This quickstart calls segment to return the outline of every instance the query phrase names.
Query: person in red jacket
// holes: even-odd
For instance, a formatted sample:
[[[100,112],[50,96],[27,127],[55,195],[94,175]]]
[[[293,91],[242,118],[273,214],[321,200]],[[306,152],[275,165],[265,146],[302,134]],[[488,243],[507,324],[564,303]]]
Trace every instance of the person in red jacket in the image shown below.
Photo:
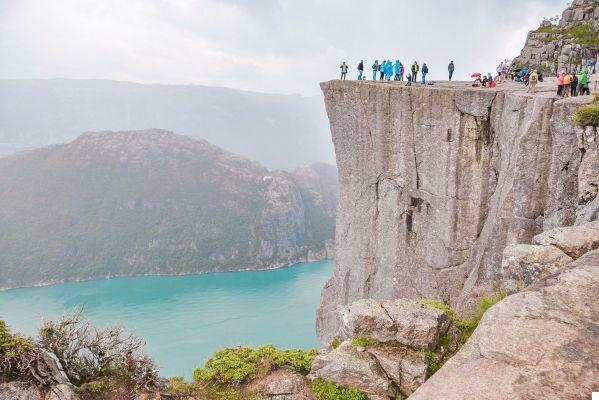
[[[564,83],[565,73],[562,71],[558,76],[557,82],[558,86],[557,95],[559,96],[563,96],[564,88]]]

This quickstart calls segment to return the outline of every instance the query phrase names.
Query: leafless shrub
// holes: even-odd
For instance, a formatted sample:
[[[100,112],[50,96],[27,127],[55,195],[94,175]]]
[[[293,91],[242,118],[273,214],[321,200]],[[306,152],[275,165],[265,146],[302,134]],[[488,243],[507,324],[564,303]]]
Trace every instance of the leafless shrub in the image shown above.
[[[121,326],[102,328],[93,325],[89,319],[83,317],[83,309],[77,309],[74,313],[64,315],[56,321],[44,321],[39,332],[39,343],[41,348],[49,352],[56,360],[60,368],[69,381],[76,386],[109,377],[117,377],[129,380],[134,384],[149,390],[158,382],[158,374],[157,367],[151,359],[142,353],[145,342],[131,334],[127,334]]]

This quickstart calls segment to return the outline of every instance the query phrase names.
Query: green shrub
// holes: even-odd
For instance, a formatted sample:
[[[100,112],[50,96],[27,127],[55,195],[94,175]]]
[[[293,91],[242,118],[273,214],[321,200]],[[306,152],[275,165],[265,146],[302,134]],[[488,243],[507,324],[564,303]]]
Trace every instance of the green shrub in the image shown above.
[[[87,386],[88,391],[96,394],[101,393],[109,389],[109,385],[106,382],[102,380],[97,380],[99,381],[94,381],[89,383]]]
[[[599,127],[599,101],[596,100],[594,103],[582,106],[576,110],[573,117],[575,122],[576,123],[581,126],[590,126]]]
[[[317,379],[312,382],[312,391],[317,400],[368,400],[367,395],[358,389],[349,389],[340,387],[332,382]]]
[[[469,338],[477,327],[486,311],[494,305],[505,298],[506,294],[502,292],[499,292],[490,296],[483,296],[479,298],[475,306],[472,317],[459,320],[455,322],[455,325],[461,333],[460,341],[463,343]]]
[[[7,359],[13,359],[33,349],[32,343],[27,339],[19,335],[13,334],[11,333],[6,325],[5,321],[0,320],[0,356],[1,356]]]
[[[168,391],[170,395],[175,396],[192,396],[196,388],[195,384],[192,382],[188,382],[182,377],[177,376],[169,378],[168,387]]]
[[[362,347],[375,346],[379,344],[380,343],[376,340],[371,338],[365,337],[359,337],[357,338],[353,338],[351,342],[352,346],[358,347]]]
[[[331,347],[334,349],[336,349],[340,346],[342,342],[339,338],[335,338],[331,343]]]
[[[421,303],[437,309],[447,314],[452,321],[455,320],[456,316],[456,312],[448,305],[439,300],[435,299],[422,299]]]
[[[198,381],[212,381],[222,383],[239,383],[251,376],[261,372],[266,372],[275,367],[289,367],[300,373],[309,373],[314,359],[318,354],[318,350],[313,349],[309,351],[301,350],[280,350],[270,345],[255,349],[247,347],[237,348],[229,348],[217,351],[206,363],[204,368],[199,368],[194,371],[194,379]]]
[[[443,363],[440,357],[435,353],[431,351],[426,351],[426,358],[428,362],[428,367],[426,376],[428,378],[435,374],[438,370],[442,367]]]

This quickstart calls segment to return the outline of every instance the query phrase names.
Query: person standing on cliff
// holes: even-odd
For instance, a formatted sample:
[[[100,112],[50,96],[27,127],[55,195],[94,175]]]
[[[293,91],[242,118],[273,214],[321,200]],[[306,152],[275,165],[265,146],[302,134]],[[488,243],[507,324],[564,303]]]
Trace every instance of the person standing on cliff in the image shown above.
[[[386,60],[383,60],[379,66],[380,77],[379,80],[383,81],[385,78],[386,64]]]
[[[422,70],[422,84],[426,84],[426,75],[428,74],[429,70],[429,69],[426,63],[423,63]]]
[[[581,96],[587,94],[585,95],[590,95],[590,91],[589,82],[588,72],[585,70],[583,70],[582,73],[579,83],[580,86],[579,93]]]
[[[564,82],[565,74],[563,70],[560,74],[558,74],[557,82],[558,86],[557,95],[561,97],[563,96]]]
[[[536,86],[539,80],[538,74],[536,70],[533,70],[530,75],[529,78],[529,84],[527,90],[527,92],[532,92],[533,94],[536,93]]]
[[[379,64],[378,60],[375,60],[374,64],[372,65],[373,75],[373,81],[376,81],[377,77],[377,73],[379,69]]]
[[[411,71],[412,72],[411,79],[412,82],[416,82],[417,80],[417,75],[420,69],[419,65],[418,64],[416,60],[412,66]]]
[[[358,68],[357,68],[359,73],[358,76],[358,80],[362,80],[363,73],[364,67],[364,63],[362,59],[358,66]]]
[[[340,67],[341,71],[341,80],[345,80],[347,75],[348,67],[344,61]]]
[[[394,65],[394,79],[395,81],[399,81],[400,74],[401,68],[401,64],[399,60],[396,60],[395,64]]]
[[[448,66],[449,80],[450,81],[452,80],[453,74],[455,69],[454,62],[455,61],[451,61]]]
[[[565,97],[570,97],[570,88],[573,81],[573,77],[571,73],[570,74],[569,72],[565,74],[563,82],[563,91],[562,95]]]
[[[385,73],[387,82],[388,81],[390,81],[393,75],[393,64],[391,60],[387,60]]]

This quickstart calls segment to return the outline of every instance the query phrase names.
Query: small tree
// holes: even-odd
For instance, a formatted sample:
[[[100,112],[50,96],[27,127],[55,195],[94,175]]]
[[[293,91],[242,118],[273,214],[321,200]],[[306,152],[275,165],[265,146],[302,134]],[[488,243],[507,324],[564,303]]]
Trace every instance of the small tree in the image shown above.
[[[119,377],[127,379],[140,386],[151,391],[158,382],[158,374],[157,367],[151,359],[142,353],[145,342],[131,334],[126,334],[122,326],[114,326],[106,328],[100,328],[93,325],[89,319],[83,317],[83,309],[81,308],[70,314],[66,314],[56,321],[44,321],[39,332],[39,340],[40,346],[54,357],[62,371],[70,382],[76,386],[109,377]]]

